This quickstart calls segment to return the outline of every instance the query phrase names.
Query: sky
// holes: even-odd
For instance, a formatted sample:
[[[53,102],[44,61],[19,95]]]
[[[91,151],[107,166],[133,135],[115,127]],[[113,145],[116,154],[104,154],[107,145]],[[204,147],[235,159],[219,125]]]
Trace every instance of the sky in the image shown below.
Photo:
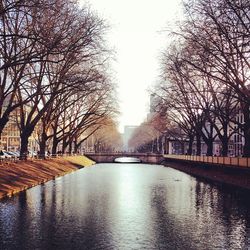
[[[156,83],[160,72],[160,55],[166,49],[169,37],[167,30],[174,25],[175,21],[181,19],[182,11],[180,0],[90,0],[86,1],[82,0],[80,2],[89,4],[92,10],[96,11],[99,16],[107,21],[110,27],[106,38],[108,46],[115,50],[115,61],[111,64],[117,86],[118,97],[121,114],[119,117],[119,130],[122,132],[124,125],[139,125],[146,117],[149,110],[149,90],[152,85]]]

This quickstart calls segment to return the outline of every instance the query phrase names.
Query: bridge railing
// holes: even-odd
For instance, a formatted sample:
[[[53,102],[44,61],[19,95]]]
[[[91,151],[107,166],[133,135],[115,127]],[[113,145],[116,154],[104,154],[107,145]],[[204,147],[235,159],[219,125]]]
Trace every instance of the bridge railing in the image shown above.
[[[141,153],[135,152],[137,153],[129,152],[84,152],[84,155],[106,155],[123,156],[142,156],[140,155],[145,156],[143,155],[147,156],[151,156],[149,155],[156,156],[162,156],[162,154],[158,153]]]
[[[250,158],[246,157],[231,157],[211,156],[206,156],[186,155],[164,155],[164,158],[169,159],[175,159],[189,161],[202,163],[206,163],[222,165],[231,166],[236,166],[241,167],[250,168]]]

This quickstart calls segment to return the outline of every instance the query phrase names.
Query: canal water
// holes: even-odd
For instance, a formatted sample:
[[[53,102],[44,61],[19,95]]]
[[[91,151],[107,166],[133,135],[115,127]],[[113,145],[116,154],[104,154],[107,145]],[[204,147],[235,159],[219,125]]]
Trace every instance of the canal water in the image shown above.
[[[250,249],[250,210],[249,193],[205,182],[173,169],[157,165],[129,164],[113,164],[98,164],[92,167],[83,169],[29,190],[13,197],[0,201],[0,249],[13,249],[17,250],[26,249],[56,249],[60,250],[79,249],[123,249],[150,249],[186,249]]]

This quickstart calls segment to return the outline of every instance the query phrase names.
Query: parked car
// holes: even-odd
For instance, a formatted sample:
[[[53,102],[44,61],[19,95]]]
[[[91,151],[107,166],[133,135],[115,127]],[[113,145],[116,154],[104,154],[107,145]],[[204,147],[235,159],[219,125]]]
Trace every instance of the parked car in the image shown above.
[[[8,154],[13,158],[17,158],[17,156],[15,152],[10,151],[6,151],[7,155]]]
[[[11,159],[12,157],[11,153],[10,155],[6,150],[0,150],[0,158],[3,159]]]
[[[14,152],[17,157],[20,157],[20,151],[16,151]]]

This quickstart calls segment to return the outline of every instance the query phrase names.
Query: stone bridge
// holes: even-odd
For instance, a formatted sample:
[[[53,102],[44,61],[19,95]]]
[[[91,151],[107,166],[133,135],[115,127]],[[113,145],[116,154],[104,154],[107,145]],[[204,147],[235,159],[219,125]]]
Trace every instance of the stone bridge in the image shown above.
[[[84,155],[97,163],[110,163],[114,162],[115,159],[121,157],[133,157],[138,158],[140,159],[142,163],[161,164],[164,160],[164,159],[163,155],[159,154],[147,153],[131,153],[125,152],[127,153],[122,152],[124,153],[85,153]]]

